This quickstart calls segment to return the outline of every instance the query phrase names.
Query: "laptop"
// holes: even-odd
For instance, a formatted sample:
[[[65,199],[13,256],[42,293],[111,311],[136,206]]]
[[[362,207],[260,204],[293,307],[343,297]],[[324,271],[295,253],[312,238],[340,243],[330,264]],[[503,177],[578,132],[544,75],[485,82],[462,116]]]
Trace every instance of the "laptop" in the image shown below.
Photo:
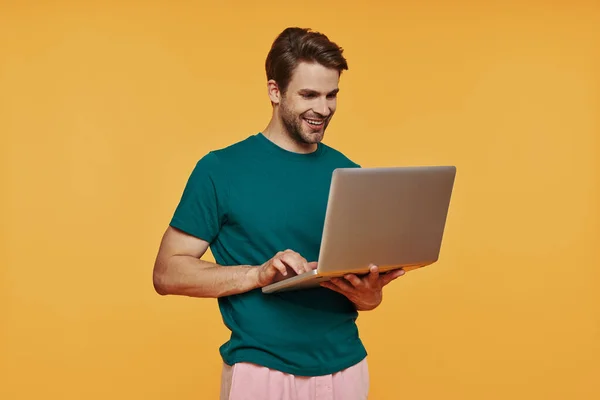
[[[408,167],[342,168],[334,170],[331,181],[317,269],[293,276],[279,277],[276,281],[262,288],[263,294],[317,287],[324,281],[351,273],[359,275],[368,274],[370,264],[377,265],[381,274],[399,268],[408,271],[430,265],[438,261],[456,173],[456,166],[414,166]]]

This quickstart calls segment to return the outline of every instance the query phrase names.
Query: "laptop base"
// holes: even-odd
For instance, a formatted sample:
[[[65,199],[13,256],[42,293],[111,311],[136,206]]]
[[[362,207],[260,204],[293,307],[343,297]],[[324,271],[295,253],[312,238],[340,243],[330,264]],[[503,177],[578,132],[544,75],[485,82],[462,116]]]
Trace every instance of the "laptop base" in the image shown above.
[[[368,275],[369,270],[362,270],[354,272],[349,271],[325,274],[320,273],[316,270],[311,271],[273,283],[262,288],[262,292],[266,294],[280,292],[305,289],[319,287],[322,282],[326,282],[336,277],[341,277],[348,274],[354,274],[360,276]],[[419,264],[400,266],[391,266],[380,268],[380,274],[388,273],[396,269],[402,268],[406,272],[423,267],[432,263],[431,262],[424,264]]]

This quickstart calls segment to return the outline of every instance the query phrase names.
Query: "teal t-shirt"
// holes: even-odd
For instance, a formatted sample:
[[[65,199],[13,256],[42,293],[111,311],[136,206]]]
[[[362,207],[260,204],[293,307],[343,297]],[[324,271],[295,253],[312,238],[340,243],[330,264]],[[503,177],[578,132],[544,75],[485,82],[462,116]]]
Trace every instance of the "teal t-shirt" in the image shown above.
[[[265,137],[261,132],[224,148],[210,152],[200,159],[193,170],[171,221],[172,226],[208,242],[217,263],[223,266],[246,265],[261,265],[280,251],[290,249],[299,253],[310,262],[318,260],[331,179],[334,169],[342,167],[361,167],[338,151],[320,142],[315,152],[308,154],[293,153],[278,146]],[[334,373],[361,361],[367,354],[359,335],[356,323],[358,314],[353,304],[344,296],[326,288],[321,287],[281,293],[265,294],[259,289],[240,294],[219,298],[218,302],[224,323],[231,331],[230,339],[219,348],[224,363],[250,362],[295,375],[312,376]]]

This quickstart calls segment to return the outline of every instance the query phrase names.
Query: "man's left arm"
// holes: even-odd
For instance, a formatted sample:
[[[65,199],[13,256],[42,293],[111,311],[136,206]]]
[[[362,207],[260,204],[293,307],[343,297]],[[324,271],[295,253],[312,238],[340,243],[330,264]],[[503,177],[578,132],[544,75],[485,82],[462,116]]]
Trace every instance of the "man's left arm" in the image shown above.
[[[383,296],[383,288],[392,281],[403,275],[405,271],[401,269],[391,271],[380,275],[377,266],[371,266],[369,274],[361,278],[353,274],[346,275],[342,278],[334,278],[329,281],[321,283],[322,286],[342,294],[355,304],[358,311],[366,311],[373,310],[381,304]]]

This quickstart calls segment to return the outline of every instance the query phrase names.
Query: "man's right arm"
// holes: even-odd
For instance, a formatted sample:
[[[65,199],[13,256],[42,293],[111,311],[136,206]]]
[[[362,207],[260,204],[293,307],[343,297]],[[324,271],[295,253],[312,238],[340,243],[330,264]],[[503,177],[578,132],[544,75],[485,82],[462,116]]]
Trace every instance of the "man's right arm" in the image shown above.
[[[316,263],[309,263],[298,254],[290,250],[276,254],[272,259],[259,266],[244,265],[232,266],[222,266],[201,259],[209,247],[209,243],[179,230],[169,226],[163,236],[155,262],[153,272],[153,282],[156,292],[162,295],[177,295],[193,297],[215,298],[242,293],[264,286],[272,282],[277,274],[287,275],[290,267],[295,273],[300,273],[316,268]]]

